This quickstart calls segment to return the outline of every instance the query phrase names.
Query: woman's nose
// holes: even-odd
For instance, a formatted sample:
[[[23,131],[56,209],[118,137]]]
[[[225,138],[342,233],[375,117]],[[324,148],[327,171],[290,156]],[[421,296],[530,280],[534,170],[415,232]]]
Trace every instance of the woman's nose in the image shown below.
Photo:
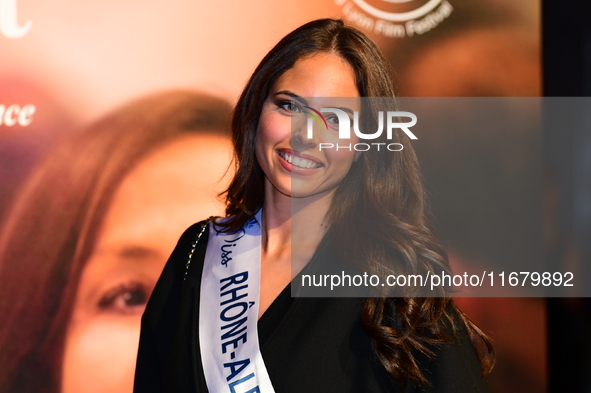
[[[305,133],[301,131],[293,131],[290,143],[292,149],[298,151],[303,151],[311,149],[316,146],[316,142],[312,139],[307,139]]]
[[[313,148],[317,145],[317,141],[315,139],[315,135],[317,132],[310,133],[308,129],[309,128],[314,126],[311,118],[307,118],[306,121],[300,121],[292,123],[292,132],[290,144],[293,150],[299,151],[303,151],[308,150]]]

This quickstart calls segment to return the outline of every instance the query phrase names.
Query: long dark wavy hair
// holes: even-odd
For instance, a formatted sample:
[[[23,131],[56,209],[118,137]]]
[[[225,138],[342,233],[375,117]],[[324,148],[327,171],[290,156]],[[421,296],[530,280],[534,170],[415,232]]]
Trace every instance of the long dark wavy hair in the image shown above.
[[[338,256],[347,262],[359,264],[370,274],[449,270],[447,257],[435,237],[426,213],[425,193],[416,156],[406,135],[396,135],[404,144],[404,149],[394,154],[362,154],[335,191],[334,198],[328,213],[331,229],[330,234],[341,246]],[[257,129],[262,106],[275,82],[300,59],[322,52],[335,54],[344,59],[354,70],[358,92],[361,97],[395,97],[391,70],[382,53],[371,40],[359,31],[346,25],[341,20],[321,19],[305,24],[287,35],[264,57],[249,80],[235,108],[232,125],[237,171],[227,191],[227,230],[237,230],[263,206],[264,184],[265,176],[254,155]],[[467,332],[481,362],[483,376],[491,372],[494,362],[494,352],[489,339],[457,307],[448,296],[425,298],[376,296],[367,299],[360,318],[360,323],[372,341],[375,354],[389,375],[401,385],[405,385],[409,379],[420,385],[428,382],[417,361],[418,353],[433,357],[433,348],[458,338],[459,332]],[[387,142],[385,134],[379,142]]]

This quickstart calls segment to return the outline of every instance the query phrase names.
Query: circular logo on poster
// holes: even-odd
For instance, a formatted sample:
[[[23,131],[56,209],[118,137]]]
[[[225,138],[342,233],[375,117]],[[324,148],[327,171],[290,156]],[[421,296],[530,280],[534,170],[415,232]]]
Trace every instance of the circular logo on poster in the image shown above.
[[[363,0],[352,0],[358,7],[374,17],[393,22],[403,22],[421,18],[429,13],[442,3],[442,0],[384,0],[371,2]],[[405,10],[395,10],[391,8],[404,8],[402,7],[388,7],[388,4],[378,4],[381,3],[386,3],[399,5],[404,4],[406,5]]]
[[[401,38],[424,34],[437,26],[449,16],[454,9],[448,0],[334,0],[337,5],[342,7],[343,14],[347,19],[361,28],[388,37]]]

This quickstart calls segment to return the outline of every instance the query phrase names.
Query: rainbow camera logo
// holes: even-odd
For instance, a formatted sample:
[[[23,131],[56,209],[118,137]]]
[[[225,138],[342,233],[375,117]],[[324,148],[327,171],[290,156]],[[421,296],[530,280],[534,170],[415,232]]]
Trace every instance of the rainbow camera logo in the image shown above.
[[[302,107],[308,110],[308,111],[304,110],[303,113],[309,115],[316,120],[321,127],[323,123],[326,129],[328,126],[327,122],[325,118],[320,111],[308,106],[304,106]],[[310,126],[307,128],[310,129]]]

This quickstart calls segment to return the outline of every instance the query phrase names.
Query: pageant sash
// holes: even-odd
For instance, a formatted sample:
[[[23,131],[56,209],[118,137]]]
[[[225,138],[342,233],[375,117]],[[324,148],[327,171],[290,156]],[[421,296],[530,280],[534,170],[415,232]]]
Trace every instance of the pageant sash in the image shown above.
[[[250,220],[242,229],[233,233],[221,233],[216,231],[214,221],[210,221],[210,232],[204,263],[200,295],[199,336],[202,362],[207,386],[210,393],[274,393],[273,388],[260,352],[257,329],[260,284],[261,234],[261,210],[254,219]]]

